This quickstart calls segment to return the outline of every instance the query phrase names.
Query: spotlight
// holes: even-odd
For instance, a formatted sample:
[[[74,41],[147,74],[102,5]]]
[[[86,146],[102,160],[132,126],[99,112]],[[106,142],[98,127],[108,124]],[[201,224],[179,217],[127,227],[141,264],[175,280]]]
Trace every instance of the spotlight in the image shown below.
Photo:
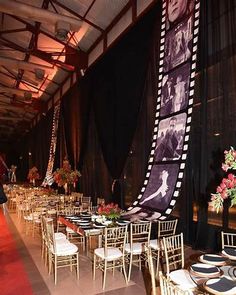
[[[26,91],[25,90],[24,95],[25,100],[31,100],[32,98],[32,93],[28,91]]]
[[[41,81],[44,77],[45,73],[45,70],[38,68],[36,68],[35,71],[35,75],[36,79]]]
[[[70,30],[70,24],[66,22],[62,21],[58,21],[56,24],[55,31],[55,37],[60,40],[62,41],[66,41],[68,38],[68,34]]]

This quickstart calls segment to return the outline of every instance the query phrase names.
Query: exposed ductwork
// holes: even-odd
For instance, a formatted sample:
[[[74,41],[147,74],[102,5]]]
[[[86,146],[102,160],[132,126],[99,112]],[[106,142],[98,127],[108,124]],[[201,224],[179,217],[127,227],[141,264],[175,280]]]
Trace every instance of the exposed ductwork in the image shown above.
[[[76,32],[81,28],[82,22],[82,21],[75,18],[55,13],[48,10],[39,8],[31,5],[25,4],[21,2],[10,0],[0,0],[0,11],[9,14],[14,15],[36,21],[38,22],[50,24],[55,26],[55,31],[57,34],[56,29],[57,25],[58,27],[58,23],[63,22],[67,24],[66,28],[67,32],[69,26],[69,30]]]
[[[21,89],[11,88],[3,86],[0,86],[0,93],[13,94],[23,97],[26,99],[31,99],[32,97],[34,98],[38,98],[39,96],[38,92],[29,91]]]
[[[40,78],[36,75],[41,75],[40,77],[44,76],[45,72],[47,74],[53,74],[55,71],[53,67],[46,66],[34,63],[27,62],[15,59],[8,58],[4,57],[0,57],[0,65],[3,65],[11,68],[12,69],[16,69],[14,68],[21,69],[30,71],[34,71],[37,78]]]

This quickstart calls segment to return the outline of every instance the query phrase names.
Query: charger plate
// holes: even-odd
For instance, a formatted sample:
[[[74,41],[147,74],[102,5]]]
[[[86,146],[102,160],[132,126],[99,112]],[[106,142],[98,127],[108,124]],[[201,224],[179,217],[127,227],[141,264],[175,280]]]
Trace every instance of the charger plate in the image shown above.
[[[224,277],[216,279],[210,279],[203,284],[203,288],[208,292],[210,292],[210,294],[219,295],[235,295],[236,293],[236,282],[228,279]]]
[[[204,254],[199,257],[200,262],[213,265],[218,266],[222,266],[226,264],[228,260],[229,259],[220,255],[214,254]]]
[[[194,275],[202,277],[213,278],[219,277],[221,275],[222,271],[217,267],[210,264],[201,263],[197,263],[190,266],[190,272]]]
[[[222,250],[222,254],[227,257],[231,260],[236,260],[236,248],[233,248],[227,247]]]

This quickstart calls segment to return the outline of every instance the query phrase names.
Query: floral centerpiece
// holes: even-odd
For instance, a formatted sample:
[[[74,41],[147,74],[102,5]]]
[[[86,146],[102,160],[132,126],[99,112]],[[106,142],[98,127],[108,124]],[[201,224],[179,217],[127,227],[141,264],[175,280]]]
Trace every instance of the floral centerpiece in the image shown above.
[[[40,177],[37,167],[33,166],[35,167],[33,167],[30,169],[29,170],[27,178],[31,183],[35,184],[35,180],[39,179]]]
[[[75,184],[78,180],[78,179],[81,175],[81,173],[77,170],[73,170],[72,171],[71,166],[68,161],[69,160],[64,160],[63,163],[63,167],[61,168],[56,169],[56,170],[53,174],[54,180],[60,187],[63,186],[70,184]]]
[[[230,198],[231,202],[231,207],[235,205],[236,205],[236,177],[234,174],[230,173],[227,176],[227,178],[223,178],[221,183],[217,188],[216,193],[212,194],[211,195],[211,204],[215,210],[216,208],[217,214],[221,208],[222,210],[224,200]],[[232,146],[229,151],[224,151],[225,160],[222,165],[222,169],[226,172],[229,170],[236,170],[236,151]]]
[[[105,204],[101,204],[98,209],[98,214],[104,216],[109,219],[117,219],[119,218],[121,214],[121,210],[118,205],[118,204],[111,203],[106,205]]]

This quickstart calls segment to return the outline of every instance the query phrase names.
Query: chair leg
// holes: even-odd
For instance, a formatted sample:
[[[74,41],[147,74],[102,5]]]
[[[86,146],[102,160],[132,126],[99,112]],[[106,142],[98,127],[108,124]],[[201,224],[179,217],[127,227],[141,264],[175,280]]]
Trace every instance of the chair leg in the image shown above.
[[[127,273],[126,272],[125,263],[125,259],[123,256],[122,265],[123,271],[125,279],[126,284],[128,284]]]
[[[77,279],[79,279],[79,253],[77,253],[76,256],[76,263],[77,261],[76,265]]]
[[[104,263],[104,271],[103,282],[103,286],[102,287],[104,291],[105,288],[106,277],[107,267],[107,260],[105,260]]]
[[[128,283],[130,280],[131,275],[132,263],[133,257],[132,256],[132,252],[130,255],[130,262],[129,266],[128,279]]]
[[[54,282],[56,286],[57,283],[57,257],[55,254],[54,259]]]
[[[156,284],[155,275],[154,268],[153,264],[152,251],[153,250],[149,249],[148,258],[149,269],[151,277],[152,293],[152,295],[157,295],[156,290]]]
[[[95,280],[96,266],[96,256],[94,253],[93,266],[93,280]]]
[[[159,271],[160,256],[160,250],[156,250],[158,251],[157,256],[156,269],[156,279],[158,277]]]
[[[48,255],[48,256],[49,270],[48,268],[49,274],[51,274],[52,262],[52,254],[50,253],[50,249]]]

